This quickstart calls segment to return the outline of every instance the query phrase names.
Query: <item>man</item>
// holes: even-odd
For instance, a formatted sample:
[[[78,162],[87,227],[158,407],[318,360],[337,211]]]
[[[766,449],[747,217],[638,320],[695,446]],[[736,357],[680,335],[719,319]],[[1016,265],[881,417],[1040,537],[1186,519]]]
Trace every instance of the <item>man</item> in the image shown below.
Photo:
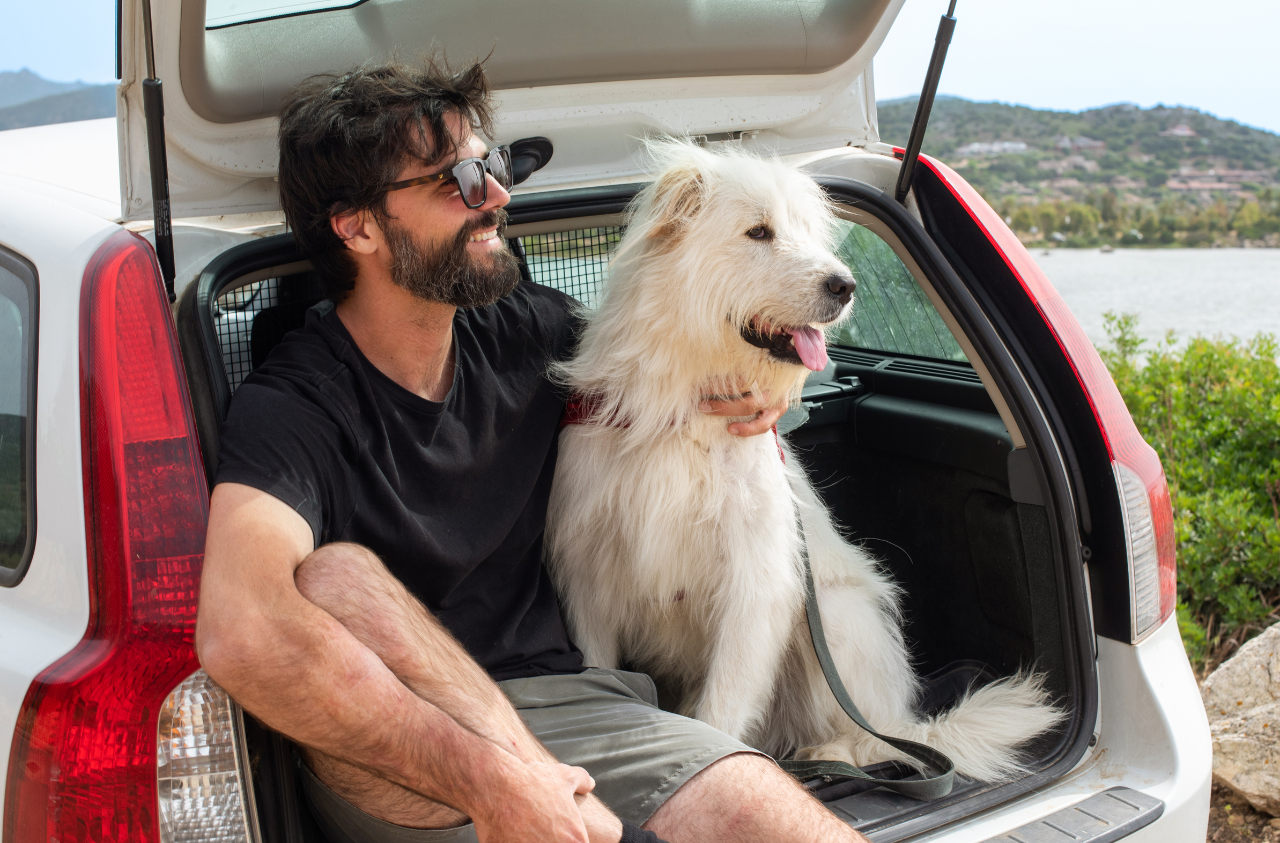
[[[305,798],[332,842],[388,840],[575,841],[666,840],[860,840],[766,758],[704,724],[661,711],[646,676],[587,669],[567,636],[539,554],[563,398],[545,378],[546,363],[570,353],[574,335],[569,298],[523,280],[502,236],[507,195],[501,155],[489,156],[476,133],[492,134],[487,85],[479,65],[462,73],[388,66],[310,80],[295,92],[280,113],[280,192],[287,219],[331,297],[240,386],[227,419],[212,500],[196,644],[204,669],[251,713],[301,746]],[[751,420],[730,425],[741,436],[765,432],[781,412],[748,398],[703,410]]]

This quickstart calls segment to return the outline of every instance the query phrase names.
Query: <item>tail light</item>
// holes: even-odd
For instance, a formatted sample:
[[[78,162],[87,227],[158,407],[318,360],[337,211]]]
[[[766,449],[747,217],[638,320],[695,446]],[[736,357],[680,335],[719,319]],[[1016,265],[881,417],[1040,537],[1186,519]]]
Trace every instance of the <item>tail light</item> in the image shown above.
[[[1022,244],[995,211],[961,177],[942,163],[923,155],[919,159],[937,175],[997,249],[1039,311],[1073,369],[1083,389],[1105,441],[1117,480],[1117,489],[1123,505],[1129,569],[1131,613],[1131,640],[1136,644],[1172,615],[1176,604],[1176,576],[1174,523],[1168,487],[1158,455],[1139,433],[1110,374],[1068,307]]]
[[[161,843],[249,843],[257,826],[254,803],[240,761],[245,755],[237,751],[242,742],[243,732],[239,714],[225,693],[201,669],[171,692],[161,708],[157,733],[157,770]]]
[[[7,779],[4,816],[4,843],[104,843],[196,839],[181,822],[161,831],[162,782],[173,794],[174,742],[189,744],[195,755],[213,756],[209,742],[227,739],[210,733],[206,716],[193,715],[188,677],[201,676],[192,644],[209,499],[171,317],[151,250],[143,239],[123,231],[110,238],[91,259],[82,287],[80,332],[83,472],[90,593],[89,625],[81,644],[37,677],[27,693],[17,722]],[[168,732],[168,751],[162,733],[159,748],[172,760],[158,765],[158,730]],[[198,839],[236,839],[235,835],[216,834]],[[189,763],[176,779],[190,774]]]

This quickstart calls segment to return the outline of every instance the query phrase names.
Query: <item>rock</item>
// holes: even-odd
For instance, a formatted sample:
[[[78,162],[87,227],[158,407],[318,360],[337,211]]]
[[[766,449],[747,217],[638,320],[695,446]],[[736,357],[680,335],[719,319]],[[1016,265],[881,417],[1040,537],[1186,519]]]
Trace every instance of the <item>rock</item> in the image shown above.
[[[1268,825],[1273,828],[1280,829],[1280,818],[1274,818],[1268,821]]]
[[[1213,779],[1247,800],[1256,810],[1274,816],[1280,815],[1280,624],[1276,624],[1245,645],[1206,679],[1202,687],[1202,694],[1213,737]]]

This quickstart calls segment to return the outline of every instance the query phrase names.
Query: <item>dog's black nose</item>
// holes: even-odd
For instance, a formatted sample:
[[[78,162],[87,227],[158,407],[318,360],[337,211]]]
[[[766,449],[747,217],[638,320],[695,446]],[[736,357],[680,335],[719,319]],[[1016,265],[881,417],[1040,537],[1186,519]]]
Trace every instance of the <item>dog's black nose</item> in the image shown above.
[[[849,302],[856,287],[856,283],[852,276],[848,276],[832,274],[826,280],[826,285],[831,294],[838,297],[842,305]]]

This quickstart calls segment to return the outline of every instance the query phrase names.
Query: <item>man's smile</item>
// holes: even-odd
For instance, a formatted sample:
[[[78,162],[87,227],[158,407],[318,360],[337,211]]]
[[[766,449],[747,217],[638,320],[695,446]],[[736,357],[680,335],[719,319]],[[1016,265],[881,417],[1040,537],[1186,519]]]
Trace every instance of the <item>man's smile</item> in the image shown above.
[[[487,250],[500,248],[502,244],[501,240],[497,235],[497,227],[472,234],[468,237],[469,244],[479,244],[480,248]]]

